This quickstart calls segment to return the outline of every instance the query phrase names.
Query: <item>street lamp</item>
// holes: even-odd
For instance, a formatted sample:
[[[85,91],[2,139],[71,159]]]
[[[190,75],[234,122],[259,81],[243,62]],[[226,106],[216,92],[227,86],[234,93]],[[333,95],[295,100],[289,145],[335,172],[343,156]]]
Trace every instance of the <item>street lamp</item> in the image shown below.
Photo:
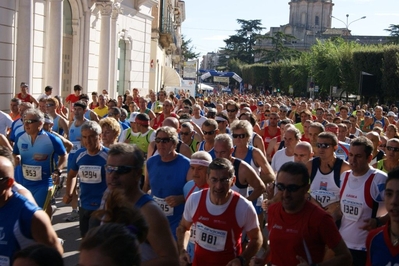
[[[365,19],[366,19],[366,16],[363,16],[357,19],[350,22],[349,21],[349,14],[346,14],[346,22],[344,22],[344,21],[337,18],[331,15],[331,18],[333,18],[341,22],[345,25],[346,29],[346,36],[350,35],[349,34],[349,26],[353,23],[360,20]]]

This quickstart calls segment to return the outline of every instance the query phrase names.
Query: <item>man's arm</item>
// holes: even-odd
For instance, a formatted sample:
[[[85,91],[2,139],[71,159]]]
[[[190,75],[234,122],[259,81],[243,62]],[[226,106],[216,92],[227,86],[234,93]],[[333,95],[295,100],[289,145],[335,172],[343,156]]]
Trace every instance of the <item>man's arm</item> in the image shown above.
[[[76,179],[78,172],[71,169],[68,173],[67,178],[66,185],[66,189],[65,194],[63,198],[63,202],[67,204],[69,204],[72,200],[73,192],[75,188],[76,184]]]
[[[149,175],[148,173],[147,166],[146,164],[145,171],[144,182],[142,190],[144,193],[148,193],[148,192],[150,189]]]
[[[147,240],[154,251],[157,255],[157,258],[141,263],[142,266],[155,265],[178,265],[178,253],[176,243],[172,235],[169,225],[168,221],[165,216],[162,212],[160,208],[154,203],[147,203],[140,209],[148,225],[149,229],[147,236]]]
[[[69,138],[69,129],[67,120],[60,116],[59,122],[59,126],[63,129],[64,134],[63,135],[67,137],[65,138]]]
[[[48,216],[44,211],[39,210],[34,213],[32,220],[31,227],[32,235],[33,239],[39,243],[55,248],[62,256],[63,252],[63,248],[51,224],[50,218]]]
[[[240,182],[243,184],[248,184],[254,189],[252,193],[246,198],[250,201],[256,200],[265,190],[265,185],[263,182],[250,165],[243,161],[241,161],[241,163],[239,167],[239,174]]]
[[[266,154],[266,152],[264,143],[260,135],[259,134],[255,134],[254,137],[253,142],[253,146],[261,150],[261,151],[265,156]]]
[[[244,258],[247,263],[250,262],[251,258],[256,255],[256,254],[259,250],[262,244],[263,239],[261,231],[259,227],[258,227],[246,232],[248,239],[249,237],[249,242],[246,248],[240,255],[240,256]],[[242,265],[240,260],[239,258],[235,258],[228,263],[227,266],[236,266],[234,265],[240,266]]]
[[[90,112],[90,119],[93,121],[99,122],[99,118],[97,114],[95,112],[91,111]]]
[[[270,165],[266,159],[266,158],[259,149],[255,148],[254,148],[252,153],[254,161],[256,165],[260,166],[261,170],[260,177],[261,179],[264,183],[265,184],[272,182],[275,180],[275,175],[273,170]]]
[[[180,262],[183,264],[187,264],[191,263],[190,258],[190,257],[187,252],[186,247],[187,247],[190,235],[190,230],[192,223],[187,221],[183,217],[179,225],[176,230],[177,242],[177,246],[180,256]]]
[[[188,158],[191,158],[191,154],[192,155],[190,147],[186,144],[185,143],[181,143],[180,148],[180,149],[179,153],[183,155]]]

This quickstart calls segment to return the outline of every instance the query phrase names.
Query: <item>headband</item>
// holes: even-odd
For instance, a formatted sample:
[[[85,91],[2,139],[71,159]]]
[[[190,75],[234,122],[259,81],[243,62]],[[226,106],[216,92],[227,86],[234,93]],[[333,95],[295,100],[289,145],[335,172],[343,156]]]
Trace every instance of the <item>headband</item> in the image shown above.
[[[196,164],[208,167],[210,163],[210,162],[205,160],[199,159],[190,159],[190,165],[195,164]]]
[[[228,121],[224,118],[219,116],[216,116],[215,120],[218,121],[224,121],[222,122]]]
[[[148,121],[137,119],[137,118],[136,116],[135,122],[138,124],[145,126],[149,126],[150,124],[150,122]]]

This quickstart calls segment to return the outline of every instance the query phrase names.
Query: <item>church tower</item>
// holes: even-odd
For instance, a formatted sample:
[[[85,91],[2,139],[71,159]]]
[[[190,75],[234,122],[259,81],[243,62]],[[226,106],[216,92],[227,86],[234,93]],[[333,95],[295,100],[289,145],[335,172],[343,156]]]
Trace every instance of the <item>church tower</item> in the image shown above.
[[[313,34],[322,33],[327,29],[331,28],[331,20],[332,10],[334,5],[331,0],[291,0],[289,4],[290,6],[290,10],[289,25],[295,28],[301,28],[308,32],[308,33],[312,32]]]

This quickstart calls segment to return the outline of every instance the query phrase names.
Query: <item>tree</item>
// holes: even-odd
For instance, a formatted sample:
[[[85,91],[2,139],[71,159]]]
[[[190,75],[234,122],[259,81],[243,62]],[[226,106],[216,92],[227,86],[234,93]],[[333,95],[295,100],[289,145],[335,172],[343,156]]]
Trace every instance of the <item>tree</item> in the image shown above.
[[[225,55],[229,56],[230,59],[237,59],[245,63],[251,64],[254,63],[254,50],[253,48],[258,35],[260,35],[261,31],[266,28],[261,26],[261,20],[258,19],[254,20],[249,20],[237,19],[237,23],[242,27],[238,30],[236,30],[237,34],[228,36],[230,38],[223,40],[227,45],[223,48]]]
[[[389,38],[393,43],[398,44],[399,44],[399,24],[391,24],[389,27],[389,29],[386,29],[384,30],[390,32],[390,36]]]
[[[182,35],[181,38],[182,38],[181,53],[181,54],[185,61],[186,60],[197,58],[199,57],[200,53],[196,53],[192,50],[196,48],[195,47],[191,45],[190,45],[192,41],[191,39],[186,40],[184,35]]]
[[[297,39],[293,36],[279,31],[274,33],[274,36],[266,36],[268,35],[258,36],[258,40],[268,40],[272,42],[273,48],[272,50],[267,50],[259,48],[255,51],[261,53],[262,56],[261,61],[277,62],[281,60],[291,59],[298,58],[301,53],[294,49],[287,46],[288,45],[292,45],[294,40]]]

